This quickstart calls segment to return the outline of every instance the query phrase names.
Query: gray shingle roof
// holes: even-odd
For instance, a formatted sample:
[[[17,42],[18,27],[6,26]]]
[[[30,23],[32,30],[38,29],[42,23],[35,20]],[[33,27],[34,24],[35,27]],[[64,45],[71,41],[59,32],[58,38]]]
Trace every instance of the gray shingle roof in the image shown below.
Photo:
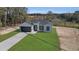
[[[41,25],[51,24],[52,23],[47,20],[33,20],[30,22],[25,22],[19,26],[32,26],[34,22],[35,23],[39,23]]]
[[[47,20],[32,20],[33,23],[38,23],[39,21],[39,24],[46,25],[46,24],[50,24],[52,23]]]
[[[25,22],[24,23],[19,26],[31,26],[31,23]]]

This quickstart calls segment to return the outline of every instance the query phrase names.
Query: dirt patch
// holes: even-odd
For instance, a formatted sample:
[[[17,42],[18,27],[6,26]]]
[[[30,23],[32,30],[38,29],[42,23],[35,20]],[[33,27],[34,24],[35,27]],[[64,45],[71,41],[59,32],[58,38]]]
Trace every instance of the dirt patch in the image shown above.
[[[72,28],[62,27],[56,27],[57,32],[59,37],[60,43],[61,50],[62,49],[69,51],[78,51],[79,49],[79,45],[78,47],[79,43],[79,29]]]
[[[10,32],[14,31],[19,28],[18,27],[18,26],[14,27],[6,27],[0,28],[0,35],[6,34]]]

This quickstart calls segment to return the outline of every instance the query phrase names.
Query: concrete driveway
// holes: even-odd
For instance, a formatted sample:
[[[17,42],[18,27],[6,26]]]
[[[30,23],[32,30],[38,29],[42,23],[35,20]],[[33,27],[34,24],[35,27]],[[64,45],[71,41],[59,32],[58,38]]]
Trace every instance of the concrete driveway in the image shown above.
[[[11,37],[0,43],[0,51],[6,51],[12,47],[14,45],[24,38],[26,35],[27,37],[27,33],[25,33],[21,32]]]

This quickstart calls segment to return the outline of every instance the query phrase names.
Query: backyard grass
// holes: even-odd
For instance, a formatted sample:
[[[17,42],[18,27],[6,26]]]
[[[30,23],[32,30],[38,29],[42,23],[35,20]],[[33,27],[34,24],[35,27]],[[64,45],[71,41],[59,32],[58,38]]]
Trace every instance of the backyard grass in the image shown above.
[[[19,31],[20,30],[15,30],[15,31],[2,35],[0,35],[0,42],[7,39],[12,36],[18,33]]]
[[[56,30],[54,27],[51,32],[38,32],[38,33],[31,35],[33,34],[30,34],[24,38],[18,43],[11,48],[10,47],[9,51],[56,51],[60,50],[58,37],[56,31]]]

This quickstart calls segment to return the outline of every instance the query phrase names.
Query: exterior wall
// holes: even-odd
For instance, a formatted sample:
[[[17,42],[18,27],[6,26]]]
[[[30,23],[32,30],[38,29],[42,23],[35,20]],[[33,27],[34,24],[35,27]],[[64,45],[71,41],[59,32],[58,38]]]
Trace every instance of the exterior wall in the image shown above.
[[[51,32],[52,26],[51,24],[47,24],[45,25],[39,24],[38,28],[40,26],[44,26],[44,30],[42,31],[46,32]],[[49,31],[47,31],[47,26],[50,28]],[[40,29],[37,31],[41,31]]]
[[[46,25],[44,25],[44,32],[46,32]]]
[[[33,24],[31,27],[31,32],[33,32],[34,31]]]
[[[53,27],[49,24],[45,24],[47,25],[44,25],[44,30],[45,32],[50,32],[52,28]],[[47,31],[47,26],[50,28],[49,31]]]
[[[31,31],[34,31],[34,25],[37,25],[37,31],[41,31],[39,28],[39,26],[44,26],[44,30],[42,31],[46,32],[50,32],[52,29],[52,25],[50,24],[42,25],[44,24],[39,24],[39,22],[37,23],[33,23],[33,25],[29,25],[25,26],[27,25],[23,26],[26,27],[30,26],[31,27]],[[51,30],[47,31],[47,26],[51,27],[50,28],[50,29]],[[21,28],[21,26],[19,27]],[[19,30],[21,31],[21,29]]]

